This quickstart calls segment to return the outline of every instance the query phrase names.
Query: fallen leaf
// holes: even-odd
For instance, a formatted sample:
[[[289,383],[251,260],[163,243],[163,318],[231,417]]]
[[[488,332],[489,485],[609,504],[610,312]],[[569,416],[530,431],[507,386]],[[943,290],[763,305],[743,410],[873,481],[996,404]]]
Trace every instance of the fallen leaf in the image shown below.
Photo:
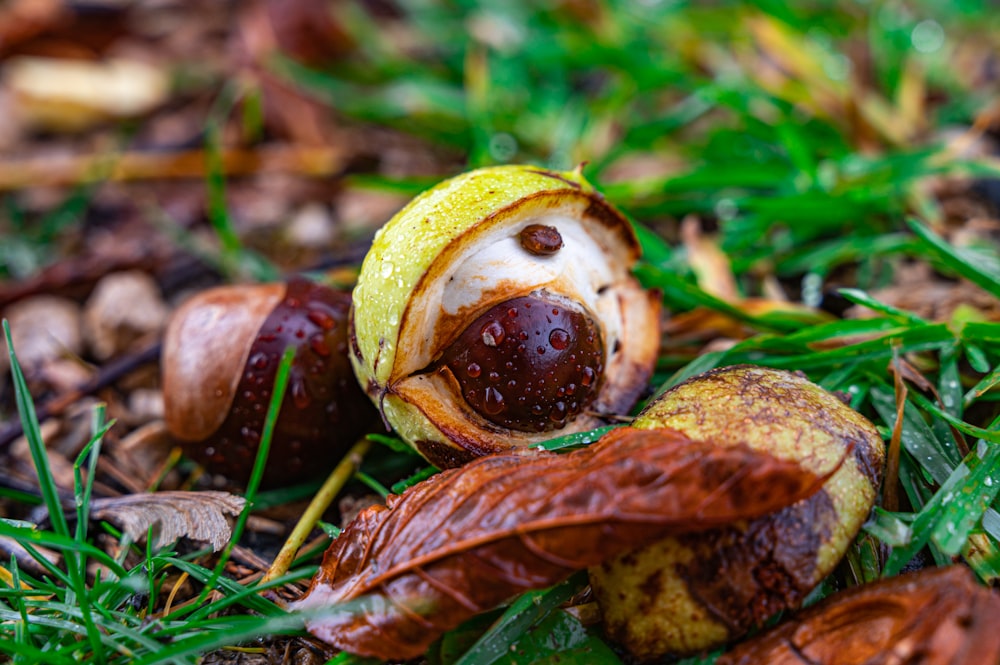
[[[995,619],[1000,613],[1000,596],[979,585],[970,571],[961,565],[942,568],[933,568],[850,589],[830,597],[793,617],[769,631],[736,647],[716,661],[716,665],[749,665],[761,663],[772,665],[877,665],[887,663],[920,663],[924,665],[976,665],[1000,662],[1000,634],[995,627]]]
[[[688,215],[682,220],[680,230],[681,239],[687,252],[688,261],[697,278],[697,283],[704,292],[730,303],[741,301],[741,297],[729,258],[721,248],[717,238],[703,232],[700,219],[695,215]]]
[[[514,452],[481,458],[461,468],[443,472],[388,500],[388,505],[365,509],[327,550],[322,566],[305,597],[293,605],[297,609],[325,608],[357,598],[363,610],[334,611],[306,623],[312,634],[348,652],[387,659],[406,659],[422,654],[435,638],[476,613],[489,609],[525,590],[553,585],[577,571],[672,533],[697,531],[743,519],[753,519],[795,502],[818,490],[824,479],[796,465],[744,447],[723,448],[692,440],[673,430],[641,430],[620,427],[589,447],[561,455],[537,450]]]
[[[118,526],[135,542],[144,540],[151,527],[155,534],[154,548],[163,547],[183,537],[211,544],[213,551],[220,551],[228,542],[232,534],[229,516],[239,515],[247,501],[242,497],[219,491],[170,491],[95,499],[91,504],[91,518],[97,520],[104,520]]]

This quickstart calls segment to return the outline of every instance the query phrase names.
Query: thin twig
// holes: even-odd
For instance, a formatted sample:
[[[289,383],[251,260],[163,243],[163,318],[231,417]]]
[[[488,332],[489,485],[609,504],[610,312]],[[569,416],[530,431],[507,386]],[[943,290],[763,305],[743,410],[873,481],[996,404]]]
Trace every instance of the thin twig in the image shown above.
[[[899,497],[898,493],[899,481],[899,470],[901,450],[901,441],[905,411],[906,400],[908,389],[902,375],[899,365],[899,355],[895,352],[891,367],[894,375],[896,406],[896,419],[888,447],[885,477],[883,488],[882,507],[889,511],[897,511],[899,507]]]
[[[358,469],[364,456],[373,443],[366,437],[355,443],[315,495],[281,549],[262,581],[265,584],[287,572],[308,535],[342,488]]]
[[[199,179],[205,177],[209,169],[205,150],[198,149],[168,152],[140,151],[125,152],[117,155],[97,154],[74,155],[66,157],[27,157],[0,161],[0,191],[20,190],[35,187],[65,186],[98,181],[128,181],[162,179]],[[291,173],[315,177],[324,177],[339,173],[346,164],[345,149],[332,146],[297,146],[275,145],[249,149],[236,148],[223,150],[220,157],[222,174],[228,176],[250,175],[257,173]]]

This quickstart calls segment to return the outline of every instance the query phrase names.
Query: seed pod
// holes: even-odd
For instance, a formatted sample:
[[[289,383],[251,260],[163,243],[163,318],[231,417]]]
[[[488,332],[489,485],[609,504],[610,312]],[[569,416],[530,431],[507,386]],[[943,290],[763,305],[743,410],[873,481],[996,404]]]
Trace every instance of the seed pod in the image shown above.
[[[746,365],[713,370],[669,390],[645,408],[632,425],[642,428],[672,427],[695,439],[726,446],[744,444],[782,459],[798,461],[806,470],[821,473],[843,458],[842,465],[813,497],[750,523],[662,540],[591,569],[590,580],[604,617],[606,632],[642,661],[669,653],[682,654],[708,649],[733,639],[781,610],[798,607],[808,592],[835,568],[873,507],[884,463],[884,446],[873,424],[832,395],[797,374]]]
[[[184,443],[185,452],[212,471],[221,473],[238,483],[246,482],[254,463],[280,359],[287,346],[296,346],[287,390],[277,419],[264,482],[276,486],[326,473],[377,415],[355,381],[348,358],[347,321],[351,296],[297,277],[286,284],[218,287],[192,297],[173,314],[166,333],[162,358],[165,417],[169,431]]]
[[[541,441],[554,435],[590,429],[602,422],[600,416],[628,411],[649,379],[659,343],[659,302],[655,294],[644,292],[629,272],[640,252],[630,225],[576,172],[552,172],[528,166],[486,168],[456,177],[420,195],[380,230],[362,267],[355,292],[352,319],[352,361],[359,379],[392,428],[439,467],[457,466],[476,456]]]

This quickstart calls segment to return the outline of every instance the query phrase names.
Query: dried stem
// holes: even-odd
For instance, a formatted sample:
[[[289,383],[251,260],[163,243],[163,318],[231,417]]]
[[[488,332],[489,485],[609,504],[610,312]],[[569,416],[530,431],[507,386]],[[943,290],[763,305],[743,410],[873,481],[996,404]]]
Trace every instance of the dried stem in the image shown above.
[[[906,399],[908,390],[899,367],[899,357],[895,355],[892,366],[894,375],[896,406],[896,420],[890,440],[887,452],[887,461],[883,492],[882,506],[888,511],[899,511],[899,468],[901,449],[901,440],[905,411]]]
[[[306,538],[322,515],[346,483],[353,476],[372,443],[366,436],[355,443],[318,491],[303,514],[262,580],[263,585],[287,572]]]
[[[10,191],[42,186],[64,186],[102,180],[127,181],[156,179],[203,178],[209,169],[205,150],[186,150],[173,152],[133,151],[116,155],[96,154],[75,155],[67,157],[26,157],[0,161],[0,191]],[[343,149],[335,147],[266,146],[254,149],[224,149],[221,155],[221,169],[224,175],[232,176],[247,175],[263,172],[286,172],[315,177],[331,176],[344,168],[345,156]]]

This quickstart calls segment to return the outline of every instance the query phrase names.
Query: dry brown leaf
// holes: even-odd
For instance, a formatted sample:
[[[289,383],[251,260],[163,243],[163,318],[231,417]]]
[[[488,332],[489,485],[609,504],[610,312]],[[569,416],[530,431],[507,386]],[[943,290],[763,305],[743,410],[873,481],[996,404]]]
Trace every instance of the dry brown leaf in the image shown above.
[[[539,451],[521,451],[481,458],[461,468],[444,472],[390,499],[387,507],[378,506],[363,511],[328,549],[321,568],[305,597],[295,604],[296,609],[321,608],[360,598],[364,611],[339,611],[307,623],[311,633],[343,650],[384,659],[406,659],[422,654],[434,639],[472,615],[491,608],[524,590],[549,586],[577,571],[672,533],[696,531],[770,513],[814,493],[824,480],[794,464],[743,447],[723,448],[692,440],[673,430],[639,430],[622,427],[590,447],[562,455]]]
[[[733,303],[742,300],[729,258],[719,245],[718,238],[702,232],[700,219],[694,214],[686,216],[682,221],[680,229],[681,239],[686,250],[688,262],[696,276],[699,287],[707,293],[725,301]]]
[[[1000,614],[1000,597],[978,584],[968,569],[961,566],[926,570],[851,589],[830,597],[769,631],[737,647],[719,659],[716,665],[870,665],[916,663],[927,665],[978,665],[1000,663],[1000,634],[993,625]]]
[[[183,537],[211,544],[214,551],[221,550],[228,542],[231,536],[230,516],[239,515],[247,501],[242,497],[219,491],[171,491],[95,499],[91,505],[91,518],[97,520],[105,520],[119,527],[133,540],[138,542],[144,539],[152,527],[155,535],[154,547],[158,548],[169,544]]]

